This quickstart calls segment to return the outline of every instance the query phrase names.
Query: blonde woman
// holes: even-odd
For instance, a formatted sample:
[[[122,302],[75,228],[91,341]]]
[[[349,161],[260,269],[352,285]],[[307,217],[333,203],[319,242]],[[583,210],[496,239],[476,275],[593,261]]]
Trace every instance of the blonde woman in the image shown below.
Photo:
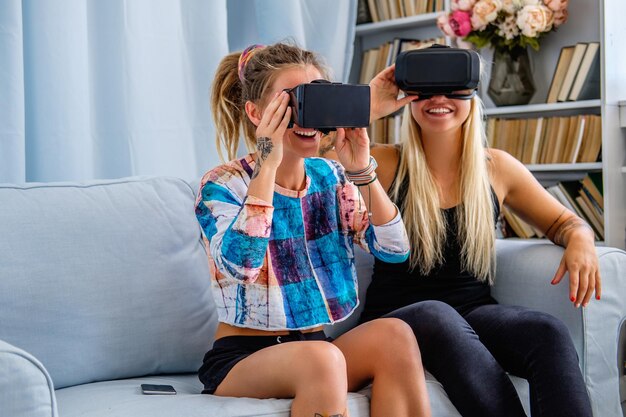
[[[291,113],[287,89],[325,77],[325,69],[314,54],[289,44],[280,43],[268,46],[255,45],[222,59],[213,82],[212,109],[220,141],[232,160],[211,170],[203,177],[195,211],[206,237],[212,275],[211,286],[217,307],[219,323],[212,348],[206,353],[199,375],[207,395],[262,398],[293,398],[291,416],[347,417],[347,393],[372,383],[371,416],[431,416],[418,347],[409,326],[399,319],[385,318],[362,324],[333,340],[325,336],[322,326],[347,319],[358,305],[353,249],[354,242],[389,263],[405,261],[410,247],[397,207],[389,199],[376,179],[366,129],[339,129],[337,140],[338,157],[342,164],[316,157],[322,133],[296,125],[288,129]],[[254,153],[235,159],[241,130]]]
[[[547,193],[523,165],[505,152],[487,148],[482,120],[482,103],[473,91],[457,91],[448,96],[441,94],[423,98],[413,95],[399,99],[393,66],[381,72],[372,82],[372,119],[382,117],[406,105],[403,121],[401,146],[376,146],[371,151],[379,163],[377,173],[383,187],[400,207],[412,248],[410,258],[404,263],[394,264],[376,260],[373,281],[368,289],[362,322],[386,316],[400,318],[411,326],[419,344],[424,365],[443,385],[452,402],[463,416],[525,416],[519,397],[506,373],[520,376],[529,380],[532,417],[591,416],[590,403],[579,368],[576,352],[565,325],[550,315],[520,307],[499,305],[489,293],[494,273],[495,223],[503,204],[544,232],[555,243],[565,248],[562,262],[550,284],[557,285],[569,271],[569,296],[575,307],[586,306],[594,292],[600,300],[601,285],[593,233],[587,224],[565,208]]]

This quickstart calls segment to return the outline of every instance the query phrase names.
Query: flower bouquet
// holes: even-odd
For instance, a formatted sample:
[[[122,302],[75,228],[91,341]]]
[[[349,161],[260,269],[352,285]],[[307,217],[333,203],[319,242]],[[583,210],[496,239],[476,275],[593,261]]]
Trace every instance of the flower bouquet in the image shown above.
[[[510,105],[527,104],[531,99],[535,90],[528,54],[528,46],[538,51],[540,38],[564,23],[568,18],[567,10],[568,0],[450,0],[451,12],[439,17],[437,23],[442,32],[456,41],[459,46],[468,48],[473,45],[478,48],[490,46],[495,51],[488,94],[496,105]]]
[[[535,50],[539,50],[539,41],[541,37],[563,24],[568,19],[567,10],[568,0],[451,0],[451,12],[440,16],[437,22],[438,26],[443,33],[454,39],[460,38],[464,41],[473,44],[479,49],[490,45],[497,51],[513,51],[523,49],[529,46]]]

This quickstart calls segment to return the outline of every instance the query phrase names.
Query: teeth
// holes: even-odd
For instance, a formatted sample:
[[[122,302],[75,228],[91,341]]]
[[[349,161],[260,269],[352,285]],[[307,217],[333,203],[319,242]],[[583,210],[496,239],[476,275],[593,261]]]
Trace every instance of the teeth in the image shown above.
[[[430,109],[426,112],[430,113],[434,113],[441,114],[451,113],[451,110],[446,108],[432,108],[434,109]]]
[[[317,131],[311,131],[307,132],[299,131],[295,131],[296,134],[304,136],[311,137],[315,136],[317,133]]]

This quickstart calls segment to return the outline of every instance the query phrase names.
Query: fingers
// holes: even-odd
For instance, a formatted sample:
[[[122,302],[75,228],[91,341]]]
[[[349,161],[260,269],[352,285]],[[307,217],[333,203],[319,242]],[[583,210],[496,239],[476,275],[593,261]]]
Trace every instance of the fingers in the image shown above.
[[[560,264],[551,283],[553,285],[560,283],[565,274],[567,270],[564,259],[562,259]]]
[[[381,79],[386,81],[393,80],[395,83],[395,64],[392,65],[384,69],[375,76],[373,80]]]
[[[569,286],[569,297],[571,302],[575,303],[577,299],[579,280],[579,272],[578,270],[570,269],[569,272],[569,277],[570,281]]]
[[[398,100],[398,105],[399,103],[398,109],[418,99],[420,97],[416,95],[408,95]]]
[[[601,279],[600,275],[599,270],[596,270],[595,275],[596,284],[595,289],[596,295],[596,299],[599,300],[601,299],[601,294],[602,290]]]
[[[582,300],[582,307],[586,307],[590,300],[592,296],[595,289],[596,281],[595,277],[595,273],[593,273],[587,272],[586,276],[587,280],[587,287],[586,292],[583,299]]]
[[[282,121],[289,103],[289,97],[287,93],[283,91],[277,93],[265,109],[260,123],[258,127],[270,131],[276,130]]]
[[[587,290],[589,285],[589,280],[588,271],[584,269],[578,271],[578,287],[576,295],[576,301],[575,303],[576,307],[580,307],[586,297]]]

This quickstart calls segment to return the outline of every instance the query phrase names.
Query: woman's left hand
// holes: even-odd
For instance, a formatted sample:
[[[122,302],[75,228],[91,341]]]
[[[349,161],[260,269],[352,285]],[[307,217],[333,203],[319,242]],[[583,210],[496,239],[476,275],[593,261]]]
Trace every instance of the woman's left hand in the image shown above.
[[[415,94],[398,98],[400,91],[395,80],[395,64],[384,69],[373,78],[369,84],[371,97],[370,114],[370,123],[378,119],[388,115],[398,110],[418,98]]]
[[[567,271],[569,274],[569,294],[570,300],[578,307],[587,305],[595,291],[598,301],[601,297],[601,280],[597,256],[595,246],[586,239],[578,239],[572,238],[565,249],[560,265],[551,283],[555,285],[559,283]]]
[[[337,128],[337,132],[335,142],[335,150],[340,163],[342,164],[346,171],[359,171],[368,167],[370,155],[370,141],[366,128]]]

